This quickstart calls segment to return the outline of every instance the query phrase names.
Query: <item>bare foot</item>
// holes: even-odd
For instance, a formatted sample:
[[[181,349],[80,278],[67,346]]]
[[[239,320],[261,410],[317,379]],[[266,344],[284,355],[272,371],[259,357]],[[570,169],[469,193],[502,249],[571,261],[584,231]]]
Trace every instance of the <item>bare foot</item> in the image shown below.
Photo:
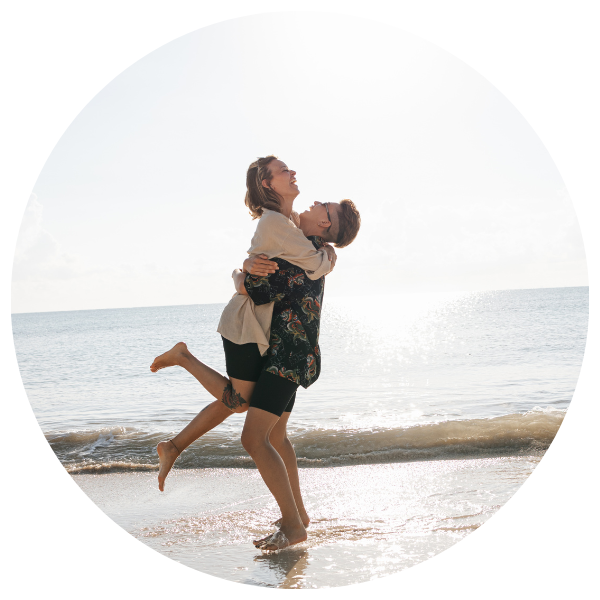
[[[277,531],[259,540],[253,542],[256,548],[266,551],[272,551],[279,550],[307,540],[307,535],[306,530],[303,525],[297,526],[283,526]]]
[[[182,359],[187,352],[187,347],[185,343],[179,342],[171,349],[160,356],[156,357],[150,368],[153,373],[163,368],[179,365]]]
[[[171,441],[165,441],[158,444],[156,449],[159,457],[159,467],[158,482],[160,492],[164,491],[164,486],[165,480],[168,474],[179,454],[175,447]]]

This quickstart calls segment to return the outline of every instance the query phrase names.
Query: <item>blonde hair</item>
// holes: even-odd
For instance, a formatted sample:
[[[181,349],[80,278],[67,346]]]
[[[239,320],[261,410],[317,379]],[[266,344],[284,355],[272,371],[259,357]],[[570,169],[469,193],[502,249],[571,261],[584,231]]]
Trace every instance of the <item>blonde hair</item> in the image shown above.
[[[264,208],[277,212],[281,212],[281,198],[279,194],[269,187],[265,187],[261,182],[265,181],[269,184],[272,179],[272,175],[268,165],[279,157],[272,155],[264,157],[260,157],[249,166],[246,177],[246,185],[247,189],[245,197],[245,204],[248,208],[253,219],[259,218],[263,213]]]

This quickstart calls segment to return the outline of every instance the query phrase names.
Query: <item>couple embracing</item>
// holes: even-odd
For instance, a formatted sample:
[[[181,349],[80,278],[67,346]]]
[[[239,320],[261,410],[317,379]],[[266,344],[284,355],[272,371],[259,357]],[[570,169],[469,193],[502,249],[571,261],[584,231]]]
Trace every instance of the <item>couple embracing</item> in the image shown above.
[[[226,362],[227,378],[193,356],[183,341],[155,359],[150,368],[154,372],[166,367],[181,366],[197,379],[216,400],[207,406],[173,439],[158,443],[159,467],[159,487],[162,492],[168,472],[181,452],[193,442],[234,413],[247,412],[241,440],[281,510],[277,531],[253,543],[260,550],[274,551],[306,540],[309,518],[302,500],[295,451],[287,436],[287,426],[299,386],[307,388],[319,378],[321,360],[318,342],[325,276],[335,267],[336,255],[331,243],[340,248],[349,245],[355,238],[360,227],[360,216],[352,201],[316,203],[299,215],[293,211],[293,202],[299,193],[295,172],[275,156],[267,156],[252,163],[247,170],[245,203],[252,217],[259,220],[242,270],[235,269],[232,275],[236,293],[224,310],[218,328],[222,336]]]

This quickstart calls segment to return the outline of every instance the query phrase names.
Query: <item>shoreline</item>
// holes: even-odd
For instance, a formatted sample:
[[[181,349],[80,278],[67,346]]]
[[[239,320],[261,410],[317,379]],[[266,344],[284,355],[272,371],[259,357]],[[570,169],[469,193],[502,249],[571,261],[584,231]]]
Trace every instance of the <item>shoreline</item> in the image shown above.
[[[317,469],[341,469],[346,467],[409,464],[417,462],[437,462],[492,459],[497,458],[506,458],[535,457],[541,459],[550,446],[538,447],[532,445],[516,452],[511,449],[490,450],[486,452],[459,452],[442,457],[438,456],[417,456],[409,458],[394,460],[387,460],[383,458],[377,460],[365,459],[361,460],[357,458],[355,462],[346,462],[342,464],[318,464],[302,465],[299,457],[298,462],[299,468],[308,470]],[[70,476],[139,473],[147,473],[158,472],[160,464],[128,463],[115,462],[110,464],[93,464],[70,467],[66,465],[62,465]],[[257,468],[250,457],[240,457],[240,464],[236,466],[219,467],[205,466],[201,467],[191,466],[178,466],[176,462],[169,476],[175,471],[208,471],[217,469],[225,471],[230,470],[257,471]]]

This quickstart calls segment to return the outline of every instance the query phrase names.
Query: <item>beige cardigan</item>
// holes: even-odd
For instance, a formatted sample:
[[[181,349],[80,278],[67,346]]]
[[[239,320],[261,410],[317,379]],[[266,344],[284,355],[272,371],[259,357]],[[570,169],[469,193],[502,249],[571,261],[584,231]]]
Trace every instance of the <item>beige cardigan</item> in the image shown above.
[[[310,279],[317,279],[331,271],[331,264],[324,248],[317,251],[312,243],[292,221],[280,213],[265,209],[259,220],[248,253],[251,257],[262,253],[271,258],[281,258],[303,269]],[[270,329],[274,303],[256,306],[248,296],[236,293],[224,309],[217,330],[223,337],[237,344],[257,343],[261,356],[265,354],[269,346]]]

